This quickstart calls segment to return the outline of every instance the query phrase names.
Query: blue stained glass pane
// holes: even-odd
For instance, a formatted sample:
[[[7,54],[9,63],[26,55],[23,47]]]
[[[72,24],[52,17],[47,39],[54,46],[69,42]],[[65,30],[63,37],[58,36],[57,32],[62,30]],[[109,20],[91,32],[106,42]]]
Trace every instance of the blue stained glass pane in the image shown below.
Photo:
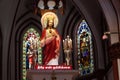
[[[78,67],[80,68],[78,68],[80,71],[81,75],[84,75],[92,73],[94,69],[93,53],[93,49],[92,36],[91,32],[88,25],[87,24],[85,20],[83,20],[80,24],[80,25],[78,29],[79,34],[77,34],[77,41],[78,47],[77,45],[78,49],[78,60],[77,58],[78,62]]]

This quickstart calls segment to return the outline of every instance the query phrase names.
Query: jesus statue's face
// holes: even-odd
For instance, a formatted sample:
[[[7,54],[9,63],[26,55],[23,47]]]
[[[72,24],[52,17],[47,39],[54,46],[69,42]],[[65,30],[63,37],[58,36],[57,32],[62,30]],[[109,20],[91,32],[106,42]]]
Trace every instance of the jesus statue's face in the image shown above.
[[[49,23],[48,24],[51,29],[53,25],[53,20],[49,20]]]

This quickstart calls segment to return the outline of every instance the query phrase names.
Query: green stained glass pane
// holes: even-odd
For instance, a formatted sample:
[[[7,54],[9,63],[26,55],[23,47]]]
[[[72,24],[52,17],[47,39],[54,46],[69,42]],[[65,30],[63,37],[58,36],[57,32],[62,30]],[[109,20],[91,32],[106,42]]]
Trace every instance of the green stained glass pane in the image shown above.
[[[23,45],[22,51],[23,49],[22,53],[23,51],[22,55],[23,53],[22,58],[23,58],[22,61],[22,80],[26,80],[26,75],[27,69],[35,69],[35,66],[38,64],[42,64],[42,50],[40,46],[39,47],[40,43],[40,36],[38,32],[33,28],[30,28],[24,33],[23,38],[23,42],[22,47]],[[33,65],[33,61],[35,61],[36,64]],[[33,60],[34,59],[36,60]]]

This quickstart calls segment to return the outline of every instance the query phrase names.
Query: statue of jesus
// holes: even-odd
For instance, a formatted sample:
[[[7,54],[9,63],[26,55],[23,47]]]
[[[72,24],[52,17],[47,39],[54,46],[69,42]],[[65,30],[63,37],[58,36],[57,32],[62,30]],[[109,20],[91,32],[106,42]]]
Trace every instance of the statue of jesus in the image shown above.
[[[47,23],[46,29],[45,27],[42,32],[41,39],[40,38],[41,41],[40,46],[43,47],[43,64],[46,65],[58,65],[59,53],[60,55],[59,50],[60,52],[60,36],[57,31],[54,27],[54,18],[49,18],[48,16]]]

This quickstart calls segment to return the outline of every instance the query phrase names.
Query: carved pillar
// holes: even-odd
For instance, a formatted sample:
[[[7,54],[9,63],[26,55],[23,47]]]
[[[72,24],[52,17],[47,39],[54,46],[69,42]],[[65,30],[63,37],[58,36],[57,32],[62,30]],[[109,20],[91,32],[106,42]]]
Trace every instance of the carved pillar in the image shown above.
[[[118,67],[119,69],[118,64],[117,60],[120,58],[120,42],[118,42],[113,44],[112,44],[109,49],[109,54],[112,61],[113,68],[113,72],[114,80],[119,80],[119,74],[118,69],[119,71]]]

